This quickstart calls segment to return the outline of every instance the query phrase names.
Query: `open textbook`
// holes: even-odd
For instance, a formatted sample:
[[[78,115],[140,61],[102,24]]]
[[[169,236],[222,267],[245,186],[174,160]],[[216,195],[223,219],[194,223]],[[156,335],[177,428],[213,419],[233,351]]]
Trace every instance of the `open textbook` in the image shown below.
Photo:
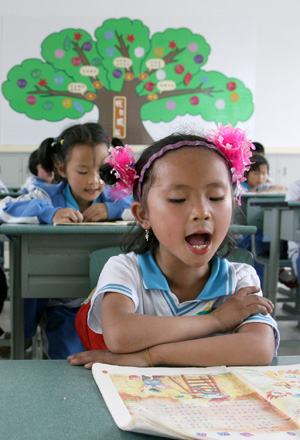
[[[92,367],[93,375],[108,408],[117,426],[124,430],[179,439],[220,439],[227,438],[233,440],[247,438],[265,440],[280,440],[300,438],[300,364],[294,365],[259,367],[236,367],[232,368],[222,367],[192,368],[148,368],[122,367],[96,363]]]

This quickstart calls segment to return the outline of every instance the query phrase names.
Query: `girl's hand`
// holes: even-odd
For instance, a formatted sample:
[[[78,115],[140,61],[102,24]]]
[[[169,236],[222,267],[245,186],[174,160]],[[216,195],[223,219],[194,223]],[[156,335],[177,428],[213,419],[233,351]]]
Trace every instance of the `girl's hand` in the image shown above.
[[[250,316],[259,313],[266,315],[273,312],[274,307],[272,303],[269,299],[257,295],[253,295],[253,293],[259,292],[260,288],[253,286],[248,286],[240,289],[231,296],[221,305],[210,314],[210,316],[218,320],[217,328],[218,326],[218,332],[229,332],[234,330],[239,324]]]
[[[113,353],[107,350],[91,350],[71,355],[66,358],[73,366],[79,365],[83,365],[87,369],[91,369],[93,363],[98,362],[114,365],[130,366],[147,367],[149,366],[148,362],[148,358],[145,350],[137,352],[126,354],[119,354]]]
[[[102,203],[94,203],[86,209],[83,213],[83,221],[90,222],[96,222],[107,219],[108,217],[108,212],[106,204]]]
[[[71,208],[64,208],[57,210],[54,216],[53,215],[52,223],[79,223],[83,222],[83,216],[81,212],[77,210],[75,210]]]

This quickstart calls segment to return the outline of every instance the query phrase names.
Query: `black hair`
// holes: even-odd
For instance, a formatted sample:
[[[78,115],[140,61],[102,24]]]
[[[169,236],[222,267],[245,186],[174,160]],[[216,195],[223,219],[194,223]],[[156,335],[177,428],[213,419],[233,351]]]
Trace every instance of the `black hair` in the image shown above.
[[[139,176],[143,168],[150,158],[164,147],[171,144],[175,144],[182,141],[200,141],[205,144],[200,147],[208,150],[212,150],[211,145],[214,145],[203,137],[193,134],[175,133],[155,142],[143,151],[135,165],[135,170]],[[136,224],[122,240],[121,247],[123,251],[128,252],[133,251],[139,254],[148,251],[153,252],[159,245],[158,241],[151,228],[149,231],[149,240],[145,241],[145,230],[138,224]],[[152,164],[145,173],[142,185],[142,193],[140,199],[138,184],[138,178],[133,191],[133,196],[136,201],[140,201],[144,209],[147,210],[147,199],[148,193],[155,179],[155,168]],[[106,164],[100,168],[100,173],[101,177],[107,184],[112,185],[116,183],[117,178],[110,165]],[[224,248],[223,244],[228,248],[228,253],[232,248],[235,242],[232,237],[228,234],[220,248]],[[213,149],[214,152],[222,157],[227,166],[229,178],[232,183],[232,180],[230,168],[230,164],[226,160],[221,152],[217,149]],[[180,148],[190,148],[188,145]],[[168,154],[169,152],[164,153]]]
[[[115,176],[111,171],[112,171],[112,166],[108,164],[102,164],[100,168],[100,176],[104,181],[107,185],[114,185],[117,181],[116,177]],[[112,137],[114,138],[110,139],[111,145],[113,147],[117,147],[119,146],[124,147],[124,145],[122,141],[118,138]]]
[[[30,154],[28,162],[28,166],[29,170],[34,176],[38,176],[38,171],[37,167],[39,164],[39,150],[37,149]]]
[[[41,166],[48,172],[56,172],[56,163],[59,161],[66,165],[72,149],[75,145],[88,145],[93,148],[100,143],[105,143],[109,148],[110,144],[110,141],[101,125],[97,123],[85,123],[71,126],[67,128],[56,138],[46,138],[41,144],[39,148],[39,158]]]
[[[256,153],[260,153],[264,155],[265,153],[265,151],[264,147],[261,143],[257,142],[252,142],[252,144],[256,147],[254,151],[254,155],[256,155]]]
[[[249,173],[252,171],[258,171],[261,165],[266,165],[267,167],[268,172],[269,170],[269,164],[267,160],[264,156],[260,155],[254,155],[250,158],[251,164],[249,168],[245,173],[245,177],[248,178]]]

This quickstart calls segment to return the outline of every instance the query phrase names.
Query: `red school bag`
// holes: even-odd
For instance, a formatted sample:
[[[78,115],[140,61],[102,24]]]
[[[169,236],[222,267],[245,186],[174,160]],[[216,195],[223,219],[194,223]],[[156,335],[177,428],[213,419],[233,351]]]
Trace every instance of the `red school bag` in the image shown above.
[[[75,323],[76,330],[82,343],[86,350],[109,350],[105,344],[104,340],[103,335],[95,332],[89,328],[87,321],[88,313],[90,306],[90,301],[81,306],[76,316]]]

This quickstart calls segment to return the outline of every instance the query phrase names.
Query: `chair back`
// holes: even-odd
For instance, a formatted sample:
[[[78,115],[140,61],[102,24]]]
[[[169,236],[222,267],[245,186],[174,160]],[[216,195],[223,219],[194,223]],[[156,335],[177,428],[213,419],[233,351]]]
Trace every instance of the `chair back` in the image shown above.
[[[122,253],[121,248],[117,246],[102,248],[92,252],[89,257],[89,269],[90,287],[92,291],[96,286],[101,272],[104,266],[110,257],[121,254]]]
[[[248,250],[235,247],[235,248],[231,250],[229,254],[225,257],[228,260],[232,262],[245,263],[254,266],[254,258],[251,252]]]

